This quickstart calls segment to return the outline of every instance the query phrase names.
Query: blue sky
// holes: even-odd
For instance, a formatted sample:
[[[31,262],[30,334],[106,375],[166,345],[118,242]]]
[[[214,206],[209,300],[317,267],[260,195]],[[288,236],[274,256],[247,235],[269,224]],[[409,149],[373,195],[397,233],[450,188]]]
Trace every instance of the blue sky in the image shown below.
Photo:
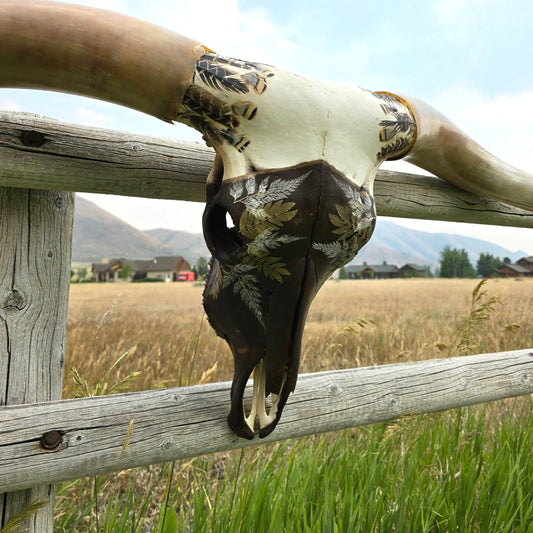
[[[491,152],[512,164],[533,173],[533,96],[532,39],[533,3],[528,0],[419,0],[402,2],[383,0],[379,2],[335,0],[276,0],[267,2],[227,0],[164,0],[148,2],[139,0],[82,0],[74,2],[118,11],[150,21],[199,40],[222,54],[269,63],[307,76],[354,84],[370,89],[396,91],[421,98],[436,107]],[[187,140],[200,140],[200,135],[184,126],[170,126],[136,112],[94,100],[52,93],[1,89],[0,108],[37,113],[70,122]],[[94,195],[84,195],[140,229],[163,227],[201,232],[201,204]],[[493,241],[512,250],[521,249],[533,255],[533,230],[435,222],[392,220],[421,230],[461,233]],[[417,171],[403,163],[391,164],[387,168]]]

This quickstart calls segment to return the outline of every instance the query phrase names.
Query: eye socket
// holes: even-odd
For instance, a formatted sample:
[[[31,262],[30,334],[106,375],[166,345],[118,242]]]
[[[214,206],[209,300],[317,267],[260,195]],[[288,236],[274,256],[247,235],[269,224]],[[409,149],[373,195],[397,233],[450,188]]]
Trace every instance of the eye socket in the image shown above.
[[[215,257],[222,263],[227,263],[231,256],[242,249],[244,244],[240,238],[235,227],[227,227],[234,224],[229,212],[222,206],[218,204],[213,204],[206,207],[203,218],[203,225],[204,237],[208,247],[214,257]]]

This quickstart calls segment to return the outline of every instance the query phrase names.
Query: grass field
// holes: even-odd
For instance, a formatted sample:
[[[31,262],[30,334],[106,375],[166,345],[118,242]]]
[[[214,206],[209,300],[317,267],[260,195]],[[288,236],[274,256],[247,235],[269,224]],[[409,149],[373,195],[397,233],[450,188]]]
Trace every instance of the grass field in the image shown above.
[[[393,531],[521,531],[533,533],[533,467],[530,460],[533,429],[530,397],[405,420],[206,457],[172,465],[160,465],[61,485],[56,507],[56,530],[81,532],[194,531],[338,531],[384,532]],[[477,280],[412,279],[402,280],[328,282],[316,298],[309,315],[303,343],[301,372],[389,363],[533,347],[533,281],[490,280],[476,304],[477,314],[471,314],[472,293]],[[64,397],[230,380],[232,376],[231,352],[209,327],[201,311],[201,287],[190,284],[81,284],[72,286],[70,296]],[[107,376],[107,372],[123,354],[127,353]]]

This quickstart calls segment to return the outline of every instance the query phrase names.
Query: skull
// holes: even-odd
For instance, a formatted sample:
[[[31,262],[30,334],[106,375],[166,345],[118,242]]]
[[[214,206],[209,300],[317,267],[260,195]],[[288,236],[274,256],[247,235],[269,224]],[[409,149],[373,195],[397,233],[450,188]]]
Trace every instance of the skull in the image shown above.
[[[239,436],[253,440],[256,416],[259,423],[259,438],[271,433],[277,424],[290,393],[294,390],[297,378],[303,329],[309,307],[319,288],[337,268],[350,261],[371,236],[375,222],[374,200],[363,187],[358,187],[325,162],[312,162],[285,169],[259,172],[234,179],[211,178],[208,183],[207,202],[203,219],[204,237],[213,256],[204,293],[204,307],[212,327],[230,346],[234,359],[234,376],[231,392],[231,407],[228,419],[229,426]],[[246,416],[243,398],[245,387],[253,371],[254,383],[253,399],[250,414]],[[228,228],[225,217],[229,213],[235,227]],[[272,404],[268,410],[264,399],[270,395]]]

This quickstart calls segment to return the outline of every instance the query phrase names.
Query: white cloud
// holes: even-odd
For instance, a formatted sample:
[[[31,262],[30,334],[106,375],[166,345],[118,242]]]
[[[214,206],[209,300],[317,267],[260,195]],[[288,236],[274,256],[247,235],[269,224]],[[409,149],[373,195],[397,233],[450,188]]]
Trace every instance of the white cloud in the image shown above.
[[[438,17],[445,21],[454,20],[459,14],[459,13],[466,4],[466,0],[438,0],[434,2],[433,8]]]
[[[479,15],[488,9],[491,4],[501,2],[501,0],[436,0],[433,4],[433,9],[439,21],[444,24],[450,24],[455,26],[474,23],[479,19]]]
[[[141,6],[134,2],[136,16],[167,28],[201,42],[212,49],[224,55],[282,65],[286,57],[296,45],[287,39],[287,34],[269,18],[266,10],[260,8],[248,9],[241,7],[237,0],[205,0],[201,2],[192,2],[188,0],[167,0],[153,3],[145,3]]]
[[[78,124],[95,127],[110,127],[114,122],[113,118],[109,115],[90,109],[81,107],[73,110],[71,114],[72,117],[72,121]]]
[[[445,91],[440,94],[433,105],[437,108],[485,148],[507,162],[533,173],[533,153],[530,148],[533,144],[533,131],[530,126],[533,121],[533,90],[528,90],[516,95],[501,95],[492,99],[485,96],[481,91],[467,88],[453,88]]]

